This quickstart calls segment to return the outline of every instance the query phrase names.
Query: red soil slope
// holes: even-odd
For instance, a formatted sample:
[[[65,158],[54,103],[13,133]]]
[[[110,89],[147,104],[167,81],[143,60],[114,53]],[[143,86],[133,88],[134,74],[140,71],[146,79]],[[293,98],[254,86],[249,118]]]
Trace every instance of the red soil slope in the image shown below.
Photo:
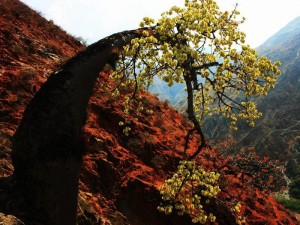
[[[124,136],[121,128],[118,124],[122,117],[122,107],[120,98],[113,98],[105,89],[109,82],[107,72],[101,73],[88,109],[89,115],[84,131],[84,137],[86,146],[80,184],[78,224],[135,225],[191,224],[190,219],[186,217],[166,216],[159,213],[156,208],[160,201],[160,197],[157,189],[166,177],[170,176],[180,158],[182,154],[186,130],[191,127],[177,112],[164,103],[159,102],[157,98],[147,93],[142,94],[142,100],[149,109],[153,110],[155,114],[142,116],[139,121],[132,125],[132,130],[129,137]],[[2,0],[0,4],[0,161],[0,177],[12,175],[13,169],[10,158],[11,146],[11,139],[22,117],[22,113],[30,100],[53,70],[58,67],[68,58],[73,56],[83,48],[81,44],[52,23],[44,19],[38,14],[16,0]],[[288,212],[272,198],[257,190],[244,190],[236,177],[226,177],[230,182],[229,186],[232,193],[240,193],[243,210],[247,219],[247,224],[298,224]],[[213,170],[213,164],[200,157],[198,158],[207,169]],[[197,144],[195,139],[190,146],[190,151],[194,150]],[[224,224],[221,217],[218,224]],[[226,194],[222,193],[222,198],[226,199]]]
[[[10,143],[10,139],[22,117],[22,114],[26,106],[40,86],[48,77],[53,69],[60,65],[66,59],[80,51],[83,47],[80,43],[57,26],[43,18],[37,13],[18,1],[1,0],[0,5],[0,130],[1,156],[9,160]],[[12,169],[10,163],[2,162],[0,170],[0,175],[6,175],[11,173]]]

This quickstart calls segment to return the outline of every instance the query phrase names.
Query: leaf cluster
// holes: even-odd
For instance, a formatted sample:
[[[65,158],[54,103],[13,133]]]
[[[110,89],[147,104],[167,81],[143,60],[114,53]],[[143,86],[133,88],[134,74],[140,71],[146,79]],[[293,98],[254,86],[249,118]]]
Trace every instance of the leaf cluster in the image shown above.
[[[182,215],[186,214],[190,215],[194,223],[198,223],[205,224],[207,220],[215,222],[216,218],[213,213],[205,211],[205,205],[209,204],[211,199],[215,198],[220,191],[218,184],[219,174],[214,172],[207,172],[193,161],[180,161],[177,172],[171,178],[166,180],[164,184],[160,187],[160,191],[162,198],[166,203],[164,206],[159,206],[158,210],[166,214],[170,214],[175,209],[178,215]]]
[[[111,77],[123,85],[134,84],[136,92],[141,88],[153,85],[154,76],[157,76],[171,86],[175,83],[187,83],[187,91],[193,92],[193,105],[198,121],[201,121],[204,115],[220,114],[231,119],[231,127],[234,128],[238,119],[244,119],[253,127],[255,119],[259,118],[262,114],[257,110],[255,102],[251,101],[251,96],[261,96],[266,94],[274,85],[280,72],[278,68],[279,62],[274,63],[265,57],[259,57],[255,50],[245,44],[245,34],[239,30],[239,24],[244,23],[244,18],[239,19],[239,13],[236,8],[231,11],[222,12],[214,0],[186,0],[184,7],[175,6],[161,15],[160,19],[156,21],[148,17],[144,18],[140,25],[143,29],[141,37],[132,40],[130,44],[124,47],[121,57],[115,72]],[[191,83],[190,87],[187,82]]]

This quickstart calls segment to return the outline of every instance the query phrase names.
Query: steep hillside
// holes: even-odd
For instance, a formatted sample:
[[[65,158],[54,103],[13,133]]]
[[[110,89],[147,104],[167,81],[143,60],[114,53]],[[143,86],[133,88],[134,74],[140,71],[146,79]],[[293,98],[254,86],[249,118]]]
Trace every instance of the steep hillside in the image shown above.
[[[263,111],[264,115],[255,129],[251,130],[246,129],[240,139],[240,145],[255,145],[257,149],[261,150],[263,154],[267,154],[278,159],[282,159],[286,164],[288,177],[291,179],[290,190],[290,195],[295,198],[300,199],[300,147],[300,58],[300,16],[284,28],[267,41],[268,44],[263,46],[258,49],[259,53],[267,56],[274,60],[280,60],[282,63],[282,74],[275,89],[271,91],[269,95],[259,100],[258,104],[259,108]],[[256,137],[254,142],[252,137]],[[300,210],[298,206],[297,210]]]
[[[108,76],[109,71],[101,72],[88,108],[88,116],[84,132],[85,151],[80,177],[80,186],[78,210],[78,224],[129,225],[139,225],[168,224],[172,225],[187,224],[192,224],[190,218],[177,216],[173,214],[168,216],[159,213],[156,208],[161,200],[158,189],[163,182],[175,169],[178,162],[182,157],[186,131],[191,128],[191,124],[184,120],[176,111],[147,92],[142,93],[142,100],[149,109],[153,110],[155,114],[148,114],[140,117],[138,122],[134,123],[129,137],[123,135],[122,127],[118,126],[123,114],[121,101],[124,94],[117,98],[113,98],[106,88],[109,84]],[[11,143],[12,137],[21,120],[25,107],[53,71],[57,70],[66,60],[83,49],[80,43],[17,0],[5,0],[0,2],[0,67],[0,180],[13,174],[13,169],[10,156],[12,147]],[[243,186],[238,178],[231,174],[222,176],[225,191],[221,193],[220,198],[225,200],[230,196],[236,196],[243,205],[243,211],[248,224],[296,224],[295,219],[279,204],[275,202],[273,198],[254,188]],[[11,224],[39,224],[39,216],[28,212],[17,204],[23,199],[7,199],[6,204],[0,205],[0,223]],[[219,206],[214,209],[217,216],[217,224],[227,224],[231,217],[231,212],[226,208]],[[207,170],[216,170],[215,165],[226,162],[212,162],[204,155],[198,159]],[[198,142],[195,137],[190,144],[190,152],[195,151]],[[0,184],[0,200],[6,199],[5,191]],[[3,215],[11,213],[21,219],[24,223],[11,216]],[[209,154],[215,154],[212,149]]]
[[[300,109],[300,87],[299,83],[300,75],[300,31],[297,29],[300,25],[300,20],[297,18],[268,40],[266,45],[262,45],[258,49],[259,54],[265,55],[273,60],[278,60],[282,62],[281,69],[282,74],[279,79],[275,88],[265,97],[258,99],[258,108],[263,112],[263,116],[257,123],[256,127],[252,129],[241,123],[239,126],[239,131],[229,133],[239,141],[241,146],[253,145],[264,154],[283,159],[291,162],[299,158],[300,145],[299,141],[300,131],[300,119],[299,115]],[[224,126],[224,122],[219,121],[211,122],[208,129],[213,138],[225,138],[226,130]],[[289,35],[286,36],[287,31],[289,31]]]
[[[83,49],[83,45],[51,22],[43,18],[37,13],[17,1],[11,1],[7,0],[0,3],[0,92],[0,148],[2,153],[0,157],[9,158],[10,139],[22,117],[23,110],[30,100],[54,69],[60,65],[67,59]],[[10,163],[2,162],[0,172],[1,176],[10,174],[12,170]]]

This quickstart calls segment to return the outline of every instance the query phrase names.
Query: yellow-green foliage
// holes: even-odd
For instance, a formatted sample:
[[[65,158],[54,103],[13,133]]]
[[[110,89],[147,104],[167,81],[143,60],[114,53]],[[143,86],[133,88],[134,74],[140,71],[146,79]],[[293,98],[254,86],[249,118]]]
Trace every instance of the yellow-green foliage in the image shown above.
[[[199,166],[196,165],[194,161],[181,161],[178,167],[177,172],[160,187],[160,191],[163,200],[167,202],[167,204],[163,206],[159,206],[158,210],[167,214],[172,213],[174,207],[179,215],[187,214],[191,216],[194,223],[198,223],[205,224],[208,218],[212,222],[216,221],[216,217],[211,213],[206,212],[204,208],[204,204],[209,204],[210,199],[215,198],[220,191],[218,183],[219,174],[214,172],[207,172]]]
[[[199,121],[207,114],[211,115],[215,113],[221,114],[231,120],[231,127],[235,128],[237,119],[245,119],[250,125],[254,127],[254,120],[261,116],[254,103],[249,97],[266,95],[270,88],[274,86],[280,72],[278,68],[279,62],[273,63],[265,57],[259,57],[254,49],[245,44],[245,34],[239,30],[239,24],[244,23],[244,18],[239,18],[239,13],[236,8],[231,11],[222,12],[214,0],[185,0],[185,7],[174,6],[168,11],[162,14],[160,20],[145,17],[139,26],[150,28],[144,30],[142,37],[134,39],[125,47],[120,61],[115,72],[110,76],[124,86],[129,85],[134,86],[138,89],[153,84],[153,76],[158,76],[170,85],[185,82],[185,78],[190,77],[193,81],[193,107]],[[126,101],[125,110],[129,108],[130,101]],[[118,95],[118,89],[113,95]]]

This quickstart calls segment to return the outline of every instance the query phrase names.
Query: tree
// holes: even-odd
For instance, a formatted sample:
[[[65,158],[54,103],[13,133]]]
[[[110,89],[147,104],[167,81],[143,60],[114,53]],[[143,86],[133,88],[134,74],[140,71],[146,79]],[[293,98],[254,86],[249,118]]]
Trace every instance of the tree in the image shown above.
[[[141,22],[141,36],[131,40],[130,44],[124,46],[121,56],[111,77],[116,83],[114,95],[119,95],[120,87],[134,88],[131,97],[126,98],[124,104],[124,116],[125,124],[122,120],[119,125],[125,125],[132,117],[131,113],[139,115],[144,109],[144,105],[138,103],[138,91],[154,84],[154,77],[157,76],[171,86],[175,83],[185,83],[187,95],[187,113],[189,119],[195,127],[187,133],[184,156],[184,160],[179,163],[178,170],[161,188],[162,199],[170,203],[165,206],[160,206],[159,210],[169,215],[175,207],[180,215],[185,213],[190,215],[194,222],[206,223],[208,217],[212,223],[217,219],[212,213],[208,213],[203,209],[204,199],[209,203],[210,199],[215,199],[220,190],[218,183],[219,174],[205,171],[193,161],[202,150],[209,146],[201,127],[201,121],[205,115],[220,114],[231,120],[231,128],[236,129],[236,123],[238,119],[245,119],[250,126],[254,126],[254,121],[262,115],[257,109],[253,98],[265,95],[274,85],[280,72],[278,68],[279,62],[272,62],[264,56],[260,57],[250,46],[245,44],[245,34],[239,30],[239,24],[244,23],[244,18],[239,19],[239,13],[235,7],[231,12],[221,12],[214,0],[186,0],[183,8],[175,6],[163,14],[158,21],[147,17]],[[264,169],[255,161],[252,167],[243,163],[252,163],[254,159],[250,153],[240,166],[235,160],[231,160],[235,168],[243,172],[247,168],[251,174],[254,167],[257,172]],[[187,151],[190,137],[195,131],[200,135],[201,141],[197,150],[188,156]],[[125,135],[129,135],[131,127],[125,126],[124,131]],[[240,207],[239,202],[235,207],[235,212],[239,212]],[[238,219],[236,223],[242,223],[244,219]]]

